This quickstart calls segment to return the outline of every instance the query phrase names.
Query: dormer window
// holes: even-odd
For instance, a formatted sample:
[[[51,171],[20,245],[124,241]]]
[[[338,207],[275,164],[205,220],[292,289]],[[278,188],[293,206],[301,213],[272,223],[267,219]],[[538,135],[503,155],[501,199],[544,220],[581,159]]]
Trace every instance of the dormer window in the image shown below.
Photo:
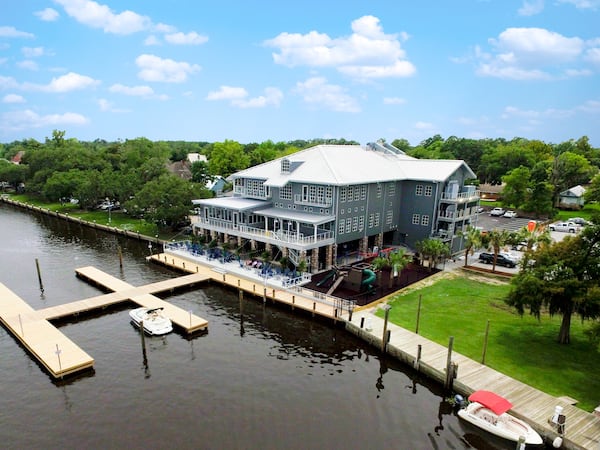
[[[281,160],[281,173],[290,173],[290,166],[291,168],[290,160],[286,158],[285,158]]]

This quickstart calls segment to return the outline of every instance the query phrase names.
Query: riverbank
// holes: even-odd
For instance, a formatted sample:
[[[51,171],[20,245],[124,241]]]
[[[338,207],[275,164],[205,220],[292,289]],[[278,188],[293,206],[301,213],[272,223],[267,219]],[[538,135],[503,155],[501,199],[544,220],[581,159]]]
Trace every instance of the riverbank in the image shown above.
[[[383,331],[383,326],[382,319],[378,319],[375,317],[371,317],[371,331],[367,334],[365,329],[361,337],[366,340],[368,338],[373,340],[372,345],[380,349],[381,339]],[[407,352],[409,354],[414,358],[415,357],[413,349],[408,346],[404,347],[395,341],[396,332],[396,328],[389,323],[387,329],[391,331],[390,335],[391,337],[390,342],[386,347],[386,351],[391,353],[395,347]],[[567,433],[570,440],[573,436],[572,435],[574,423],[571,417],[567,415]],[[149,237],[140,236],[135,234],[128,236],[137,239],[142,239],[152,243],[153,239]],[[89,226],[93,228],[103,229],[109,232],[114,232],[111,227],[107,227],[95,226],[91,224],[81,224]],[[361,316],[353,317],[352,322],[360,329]],[[406,361],[403,360],[401,355],[394,355],[395,357],[406,362],[410,365],[413,365],[408,358]],[[459,361],[459,377],[464,368],[463,363]],[[447,350],[443,349],[441,356],[441,360],[444,361],[445,359],[444,355],[447,354]],[[421,368],[424,370],[427,364],[425,360],[422,360]],[[597,448],[595,447],[575,446],[577,447],[565,447],[568,448]],[[443,373],[445,366],[440,369],[436,369],[439,373]],[[365,323],[370,321],[367,320],[370,316],[364,315]],[[42,208],[39,208],[39,212],[47,214]],[[58,217],[61,219],[69,220],[68,219],[59,215]],[[33,211],[37,210],[34,208],[29,208]],[[51,211],[49,215],[54,216]],[[461,378],[457,378],[457,384],[460,379]],[[79,221],[71,221],[75,223]],[[259,287],[261,283],[257,283]],[[382,328],[378,328],[380,324]],[[125,233],[117,233],[120,234],[127,234]],[[367,311],[362,313],[367,314]],[[454,386],[457,388],[458,384]],[[412,343],[410,347],[413,347]],[[592,427],[592,431],[594,431]]]

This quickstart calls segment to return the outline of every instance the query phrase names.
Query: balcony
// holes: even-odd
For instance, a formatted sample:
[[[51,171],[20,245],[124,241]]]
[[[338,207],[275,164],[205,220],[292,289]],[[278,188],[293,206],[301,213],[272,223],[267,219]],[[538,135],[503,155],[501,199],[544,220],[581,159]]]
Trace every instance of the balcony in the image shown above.
[[[462,203],[471,202],[479,200],[480,196],[480,190],[469,191],[453,194],[454,193],[443,192],[441,198],[442,201],[449,203]]]
[[[305,250],[335,243],[334,231],[317,229],[315,234],[307,227],[299,231],[301,232],[280,230],[276,231],[270,230],[265,230],[264,223],[257,223],[252,226],[243,224],[234,225],[232,222],[213,218],[206,219],[199,216],[192,215],[190,218],[192,226],[218,232],[225,233],[235,236],[239,236],[243,238],[256,240],[278,246],[283,246],[299,250]]]
[[[333,206],[333,200],[331,197],[319,198],[305,198],[300,194],[294,194],[294,203],[299,205],[303,205],[316,207],[327,208]]]

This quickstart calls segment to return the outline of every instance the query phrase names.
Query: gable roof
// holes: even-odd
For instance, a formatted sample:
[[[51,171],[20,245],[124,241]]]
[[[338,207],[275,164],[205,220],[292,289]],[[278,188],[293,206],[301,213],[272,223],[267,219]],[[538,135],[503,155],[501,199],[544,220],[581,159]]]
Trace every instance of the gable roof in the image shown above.
[[[561,192],[559,195],[565,197],[581,197],[585,194],[586,189],[580,185],[578,185]]]
[[[463,160],[429,160],[413,158],[404,154],[394,154],[370,149],[357,145],[319,145],[241,171],[231,175],[231,179],[240,178],[249,178],[265,180],[265,185],[279,187],[291,182],[338,185],[346,185],[403,180],[444,181],[462,166],[469,177],[477,177]],[[284,158],[290,161],[291,170],[285,174],[281,170],[281,162]]]

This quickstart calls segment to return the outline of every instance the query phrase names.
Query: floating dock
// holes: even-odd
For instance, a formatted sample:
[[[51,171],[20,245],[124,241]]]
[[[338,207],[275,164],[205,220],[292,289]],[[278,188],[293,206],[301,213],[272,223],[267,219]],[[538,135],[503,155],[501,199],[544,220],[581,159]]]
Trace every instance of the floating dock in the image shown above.
[[[13,335],[47,370],[54,378],[58,379],[93,368],[94,359],[56,328],[50,321],[73,316],[92,311],[109,307],[125,301],[132,301],[141,306],[149,308],[161,307],[165,316],[169,317],[174,324],[188,335],[207,328],[208,322],[204,319],[171,304],[153,295],[159,293],[170,292],[206,281],[210,278],[204,274],[192,274],[139,287],[135,287],[121,280],[92,267],[85,267],[76,270],[77,276],[103,288],[115,292],[69,303],[36,310],[0,282],[0,321]]]

